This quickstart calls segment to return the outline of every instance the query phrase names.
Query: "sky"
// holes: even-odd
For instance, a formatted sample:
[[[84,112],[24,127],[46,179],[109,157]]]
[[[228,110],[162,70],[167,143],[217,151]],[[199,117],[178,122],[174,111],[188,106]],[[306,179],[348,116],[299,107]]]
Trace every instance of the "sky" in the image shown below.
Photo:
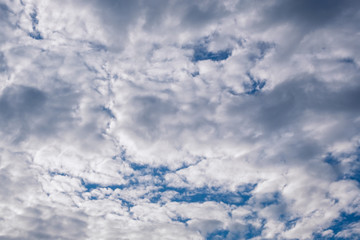
[[[360,239],[360,0],[266,0],[50,0],[0,0],[0,240],[79,239],[161,240],[320,239]]]

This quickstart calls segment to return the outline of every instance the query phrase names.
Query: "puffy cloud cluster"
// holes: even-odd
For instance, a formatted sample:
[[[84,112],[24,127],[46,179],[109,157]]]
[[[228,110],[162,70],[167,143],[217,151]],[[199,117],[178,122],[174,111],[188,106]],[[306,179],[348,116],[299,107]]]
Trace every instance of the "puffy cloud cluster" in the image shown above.
[[[360,103],[359,38],[360,2],[353,0],[336,1],[331,0],[275,1],[228,0],[224,1],[104,0],[78,1],[0,0],[0,177],[0,239],[313,239],[359,238],[360,202]]]

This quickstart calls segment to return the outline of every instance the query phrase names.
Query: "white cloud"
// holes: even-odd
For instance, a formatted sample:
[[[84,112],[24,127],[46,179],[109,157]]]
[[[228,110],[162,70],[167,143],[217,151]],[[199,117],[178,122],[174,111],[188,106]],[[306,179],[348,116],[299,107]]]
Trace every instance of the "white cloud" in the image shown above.
[[[24,0],[19,1],[0,1],[0,108],[0,217],[0,239],[207,239],[247,239],[251,238],[308,239],[317,236],[341,238],[359,236],[357,222],[340,223],[344,217],[359,214],[359,106],[360,87],[359,82],[358,1],[274,1],[260,2],[236,0],[219,1],[114,1],[52,1]],[[333,228],[337,222],[341,229]]]

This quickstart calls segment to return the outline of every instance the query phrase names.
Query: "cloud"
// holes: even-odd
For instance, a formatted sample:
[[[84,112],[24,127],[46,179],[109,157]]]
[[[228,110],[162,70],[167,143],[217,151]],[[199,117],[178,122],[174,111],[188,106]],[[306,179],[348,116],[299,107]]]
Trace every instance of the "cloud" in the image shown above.
[[[0,34],[0,186],[0,239],[268,239],[357,238],[359,215],[359,159],[360,89],[359,80],[358,14],[359,4],[355,1],[268,1],[264,2],[241,0],[211,1],[112,1],[53,1],[24,0],[20,1],[0,1],[0,24],[3,30]]]
[[[5,137],[8,137],[10,142],[18,143],[26,140],[27,136],[47,137],[51,136],[59,128],[58,124],[66,124],[70,126],[72,120],[70,115],[72,106],[71,100],[77,97],[72,95],[68,89],[57,89],[57,96],[52,96],[38,89],[21,85],[8,87],[3,90],[0,101],[1,125],[4,130],[1,134]]]

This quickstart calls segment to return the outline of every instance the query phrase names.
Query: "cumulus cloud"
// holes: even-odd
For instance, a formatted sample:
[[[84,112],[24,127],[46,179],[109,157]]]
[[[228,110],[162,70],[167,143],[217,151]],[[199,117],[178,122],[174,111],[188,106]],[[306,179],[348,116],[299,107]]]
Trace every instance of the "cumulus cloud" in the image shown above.
[[[360,104],[358,27],[360,7],[358,1],[263,1],[234,0],[218,1],[106,0],[76,1],[0,0],[0,175],[0,239],[339,239],[359,237],[360,171],[359,151],[360,141]]]

